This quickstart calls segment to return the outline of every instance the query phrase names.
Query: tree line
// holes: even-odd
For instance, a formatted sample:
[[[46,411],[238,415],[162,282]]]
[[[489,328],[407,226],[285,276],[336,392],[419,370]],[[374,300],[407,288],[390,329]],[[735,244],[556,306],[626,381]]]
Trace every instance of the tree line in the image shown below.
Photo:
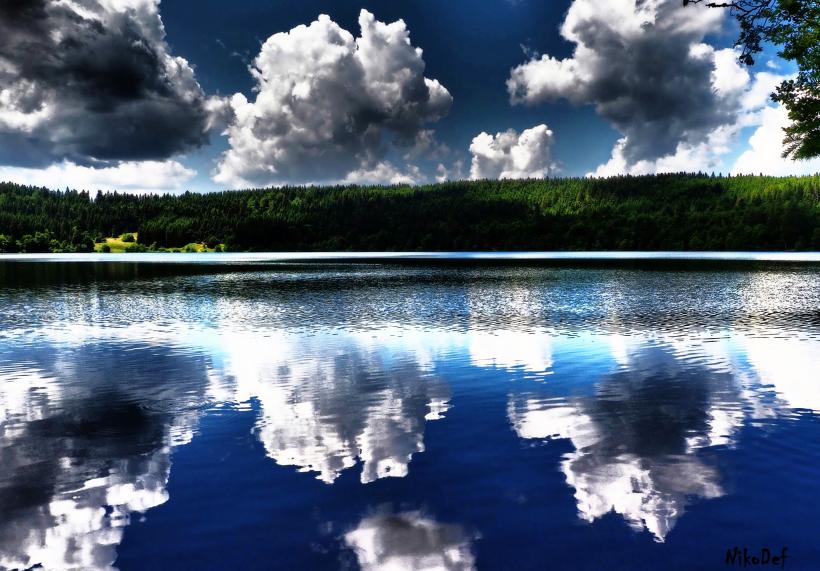
[[[668,174],[605,178],[557,178],[537,180],[456,181],[424,186],[387,186],[287,187],[173,195],[134,195],[112,192],[58,191],[0,182],[0,252],[90,252],[103,237],[138,232],[134,251],[179,247],[192,242],[226,245],[228,251],[539,250],[820,250],[820,175],[782,178],[758,176],[725,177],[702,174]]]

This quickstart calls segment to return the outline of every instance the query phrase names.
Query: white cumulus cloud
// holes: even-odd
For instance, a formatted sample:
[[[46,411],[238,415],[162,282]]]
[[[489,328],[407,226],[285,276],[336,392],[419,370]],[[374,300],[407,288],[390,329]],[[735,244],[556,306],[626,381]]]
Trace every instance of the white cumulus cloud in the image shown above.
[[[297,26],[288,32],[272,35],[264,44],[251,69],[257,84],[255,100],[250,101],[242,94],[235,94],[230,101],[235,117],[227,129],[230,148],[220,159],[214,177],[217,182],[232,186],[311,182],[331,182],[362,178],[364,173],[382,173],[387,177],[380,182],[393,182],[401,168],[385,162],[388,151],[395,146],[411,148],[420,136],[427,137],[425,126],[440,119],[449,112],[453,97],[439,82],[424,76],[425,66],[421,49],[412,46],[407,27],[402,20],[388,24],[378,21],[365,9],[359,15],[361,34],[357,39],[324,14],[308,26]]]
[[[472,158],[470,175],[472,179],[490,179],[507,178],[511,179],[532,178],[542,178],[549,175],[555,169],[551,159],[551,148],[553,141],[553,133],[546,125],[542,124],[519,133],[512,129],[492,135],[483,131],[474,138],[470,147]]]
[[[424,178],[418,167],[411,166],[405,171],[401,171],[388,162],[380,162],[371,168],[361,168],[351,172],[346,176],[343,182],[347,184],[363,185],[386,184],[397,185],[404,184],[411,185],[420,183]]]
[[[113,166],[97,168],[79,165],[69,161],[64,161],[42,169],[0,166],[0,181],[8,181],[23,184],[58,189],[67,187],[76,189],[130,192],[135,193],[154,193],[185,190],[184,186],[196,175],[196,171],[188,168],[176,161],[143,161],[121,162]]]
[[[749,139],[749,149],[740,155],[732,168],[732,174],[760,174],[778,176],[814,174],[820,172],[820,159],[796,161],[781,156],[782,150],[783,128],[789,125],[788,113],[781,105],[767,107],[760,112],[760,124]]]

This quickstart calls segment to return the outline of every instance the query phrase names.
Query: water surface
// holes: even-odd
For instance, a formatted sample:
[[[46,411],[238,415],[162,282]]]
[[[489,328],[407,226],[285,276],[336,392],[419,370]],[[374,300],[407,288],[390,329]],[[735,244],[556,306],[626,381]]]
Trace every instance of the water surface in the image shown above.
[[[123,260],[62,263],[0,261],[0,569],[412,569],[724,569],[728,547],[788,549],[787,569],[820,568],[820,422],[820,271],[806,264],[608,267],[315,263],[257,266],[137,263]]]

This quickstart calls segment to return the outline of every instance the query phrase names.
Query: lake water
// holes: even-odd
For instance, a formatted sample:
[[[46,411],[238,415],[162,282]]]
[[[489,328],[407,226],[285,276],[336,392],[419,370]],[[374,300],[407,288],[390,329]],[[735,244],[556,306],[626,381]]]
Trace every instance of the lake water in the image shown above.
[[[539,265],[297,263],[254,265],[259,259],[223,258],[235,264],[192,264],[198,256],[153,258],[129,256],[82,262],[0,261],[0,569],[344,569],[725,569],[728,548],[787,555],[785,569],[820,569],[820,270],[812,264],[583,266]]]

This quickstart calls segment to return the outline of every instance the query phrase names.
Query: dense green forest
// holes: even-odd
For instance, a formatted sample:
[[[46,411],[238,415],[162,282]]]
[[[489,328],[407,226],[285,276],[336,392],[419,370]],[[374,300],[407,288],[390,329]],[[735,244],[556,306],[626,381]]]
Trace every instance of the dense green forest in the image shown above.
[[[569,178],[538,180],[463,181],[416,187],[293,187],[176,195],[132,195],[117,193],[60,192],[0,182],[0,252],[93,251],[95,242],[127,232],[138,232],[132,251],[155,250],[197,242],[213,245],[224,243],[228,251],[419,250],[820,250],[820,176],[774,178],[758,176],[729,177],[678,174],[674,175],[624,176],[605,179]]]

